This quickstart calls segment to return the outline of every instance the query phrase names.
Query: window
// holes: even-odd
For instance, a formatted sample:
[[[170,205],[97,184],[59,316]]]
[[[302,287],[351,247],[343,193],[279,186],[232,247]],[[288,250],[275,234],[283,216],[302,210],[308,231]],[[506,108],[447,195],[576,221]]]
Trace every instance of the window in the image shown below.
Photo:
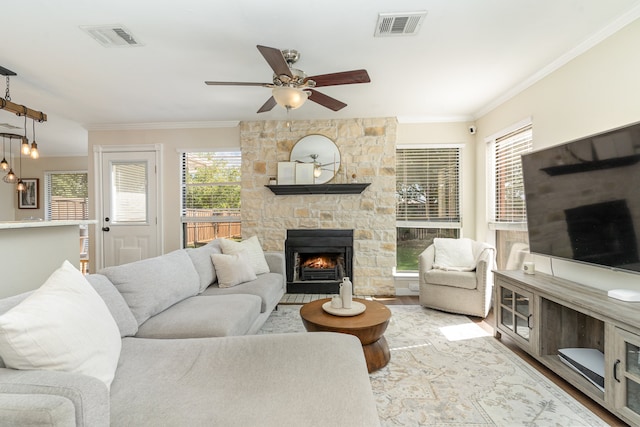
[[[435,237],[458,237],[461,226],[460,201],[460,168],[461,146],[455,145],[433,146],[421,147],[401,147],[396,150],[396,203],[397,251],[396,272],[418,272],[418,256],[426,247],[430,245]]]
[[[65,171],[63,172],[46,172],[44,176],[45,180],[45,220],[88,220],[88,175],[86,171]]]
[[[234,151],[219,151],[215,152],[187,152],[182,154],[181,213],[181,218],[183,225],[183,247],[198,247],[220,237],[240,238],[241,234],[240,212],[241,168],[241,153]]]
[[[500,269],[519,269],[523,260],[522,253],[528,250],[528,236],[526,230],[526,206],[522,171],[521,156],[532,150],[532,127],[531,122],[515,126],[511,131],[506,131],[489,141],[491,168],[493,177],[492,192],[490,228],[496,231],[497,263]]]

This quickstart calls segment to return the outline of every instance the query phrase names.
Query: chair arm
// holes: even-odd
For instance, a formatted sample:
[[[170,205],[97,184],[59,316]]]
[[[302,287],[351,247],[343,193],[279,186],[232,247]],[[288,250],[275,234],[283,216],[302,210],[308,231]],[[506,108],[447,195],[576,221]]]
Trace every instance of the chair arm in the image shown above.
[[[477,286],[479,290],[493,287],[493,271],[496,267],[495,262],[495,248],[488,246],[486,246],[479,255],[476,265],[476,274]]]
[[[0,393],[0,425],[5,426],[36,426],[75,427],[76,425],[74,404],[68,399],[60,396],[39,394],[22,394]]]
[[[418,268],[419,278],[419,282],[422,283],[423,281],[423,273],[432,269],[435,258],[435,245],[430,245],[418,256],[419,270]]]
[[[29,371],[0,368],[0,395],[41,395],[58,396],[67,400],[73,405],[75,413],[75,425],[79,427],[109,426],[110,418],[110,399],[108,387],[99,379],[85,375],[65,372],[36,370]],[[60,399],[37,399],[33,403],[39,402],[49,406],[55,401],[60,404]],[[12,400],[10,396],[4,398]],[[4,425],[1,419],[0,425]]]

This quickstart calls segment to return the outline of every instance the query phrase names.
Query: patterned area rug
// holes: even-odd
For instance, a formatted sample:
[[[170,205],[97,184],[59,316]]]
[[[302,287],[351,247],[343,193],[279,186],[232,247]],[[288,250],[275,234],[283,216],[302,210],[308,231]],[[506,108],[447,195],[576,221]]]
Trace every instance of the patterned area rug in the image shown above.
[[[392,318],[385,335],[391,350],[391,361],[386,367],[370,375],[382,426],[607,426],[602,420],[522,360],[484,330],[464,316],[448,314],[418,306],[392,306]],[[305,331],[299,316],[300,305],[280,305],[278,311],[273,312],[259,333],[288,333]]]

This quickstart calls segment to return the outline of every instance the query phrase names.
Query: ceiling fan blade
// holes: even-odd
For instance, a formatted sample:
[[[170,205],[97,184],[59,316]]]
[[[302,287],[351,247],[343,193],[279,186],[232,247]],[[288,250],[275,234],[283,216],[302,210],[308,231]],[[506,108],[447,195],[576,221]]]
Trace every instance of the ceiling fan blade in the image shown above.
[[[258,113],[266,112],[272,110],[276,104],[276,101],[274,97],[273,96],[269,98],[257,112]]]
[[[207,85],[214,85],[214,86],[218,85],[223,86],[221,85],[228,86],[254,86],[267,87],[271,87],[274,85],[272,84],[266,83],[244,82],[225,82],[209,81],[205,81],[206,86]]]
[[[308,89],[311,93],[308,99],[334,111],[338,111],[348,105],[336,99],[319,92],[312,89]]]
[[[357,70],[312,76],[305,79],[305,80],[312,80],[316,82],[315,87],[319,87],[335,85],[341,85],[361,83],[369,83],[370,79],[366,70],[362,69],[361,70]]]
[[[273,48],[259,45],[256,46],[276,75],[276,76],[285,75],[293,77],[290,69],[280,49]]]

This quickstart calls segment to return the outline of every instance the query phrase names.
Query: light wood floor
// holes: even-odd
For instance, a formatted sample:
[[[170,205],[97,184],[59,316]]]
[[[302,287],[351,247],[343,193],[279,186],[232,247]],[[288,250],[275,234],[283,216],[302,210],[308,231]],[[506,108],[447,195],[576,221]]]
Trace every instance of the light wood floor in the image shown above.
[[[559,387],[597,415],[606,423],[611,426],[620,427],[629,426],[614,415],[586,396],[553,372],[523,351],[507,336],[503,334],[500,341],[522,359],[541,373]],[[386,305],[419,305],[418,296],[369,297],[356,296],[356,297],[370,299],[377,301]],[[298,295],[286,294],[281,301],[281,304],[299,304],[318,298],[327,298],[331,295],[316,295],[304,297]],[[493,335],[493,314],[491,311],[486,319],[474,317],[468,317],[474,322]],[[293,302],[297,300],[302,302]]]

